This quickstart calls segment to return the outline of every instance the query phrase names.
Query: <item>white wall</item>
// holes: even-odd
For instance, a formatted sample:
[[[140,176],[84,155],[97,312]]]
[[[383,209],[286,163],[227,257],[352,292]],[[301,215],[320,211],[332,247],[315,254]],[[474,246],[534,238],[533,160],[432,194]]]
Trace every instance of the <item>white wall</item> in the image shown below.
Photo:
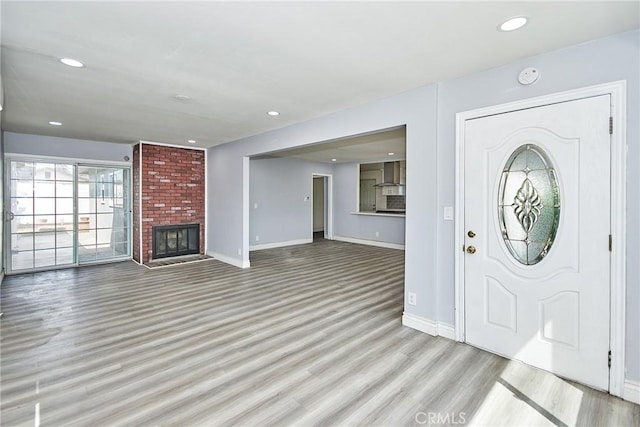
[[[406,124],[407,172],[407,203],[405,269],[405,293],[416,292],[417,302],[415,306],[405,306],[406,313],[434,321],[454,324],[454,222],[441,220],[443,206],[454,206],[455,175],[455,113],[463,111],[621,79],[628,82],[628,131],[627,258],[627,337],[626,341],[627,379],[640,382],[640,241],[640,148],[639,109],[640,31],[633,31],[525,59],[497,68],[458,79],[424,87],[382,100],[210,149],[208,153],[211,168],[209,194],[209,227],[208,239],[215,251],[242,262],[248,262],[248,183],[242,183],[249,164],[243,157]],[[517,74],[527,66],[536,66],[542,73],[541,80],[531,87],[522,87],[516,82]]]
[[[627,80],[627,140],[628,144],[627,185],[627,329],[626,354],[628,378],[635,381],[640,380],[640,245],[638,237],[640,233],[640,143],[640,107],[640,31],[634,31],[601,39],[515,62],[504,66],[458,79],[440,83],[438,87],[438,128],[437,151],[438,177],[438,210],[454,205],[455,175],[455,114],[459,112],[618,80]],[[454,222],[445,221],[438,214],[437,223],[438,233],[437,246],[438,320],[454,324]],[[535,66],[541,73],[540,81],[529,87],[521,86],[517,81],[517,75],[524,67]]]
[[[311,241],[312,237],[313,204],[312,200],[313,190],[313,173],[332,173],[332,165],[310,162],[294,159],[281,158],[283,159],[262,159],[250,160],[250,246],[259,245],[300,241],[306,239]],[[255,239],[259,235],[259,242]]]
[[[4,132],[5,144],[5,153],[10,154],[19,154],[88,160],[125,162],[124,157],[132,158],[132,145],[117,143],[92,141],[57,137]]]
[[[246,157],[394,127],[407,125],[407,181],[414,183],[431,183],[407,188],[406,249],[406,261],[405,278],[406,288],[421,295],[420,304],[411,308],[417,315],[435,319],[436,311],[435,300],[428,295],[435,295],[435,247],[424,247],[424,242],[436,242],[436,147],[434,143],[436,135],[436,85],[431,85],[408,92],[306,122],[214,147],[208,150],[209,172],[208,192],[209,208],[208,212],[209,228],[207,237],[211,246],[210,251],[237,265],[249,265],[249,161]]]
[[[277,159],[250,159],[249,224],[250,247],[276,243],[295,242],[312,239],[313,217],[313,201],[304,199],[313,195],[313,181],[312,177],[314,173],[333,175],[333,236],[404,245],[405,219],[401,217],[373,216],[357,215],[353,214],[357,209],[357,194],[359,182],[356,164],[331,164],[311,162],[287,158]]]
[[[405,243],[405,218],[401,216],[378,216],[353,214],[358,211],[357,196],[359,189],[359,177],[357,164],[351,163],[334,165],[334,236],[404,245]],[[381,182],[381,172],[370,172],[377,178],[377,182]]]

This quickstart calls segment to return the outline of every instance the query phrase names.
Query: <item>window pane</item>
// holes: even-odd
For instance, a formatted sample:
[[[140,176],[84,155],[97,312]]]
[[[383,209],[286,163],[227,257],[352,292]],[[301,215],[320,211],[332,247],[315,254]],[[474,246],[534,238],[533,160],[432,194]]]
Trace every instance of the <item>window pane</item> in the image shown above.
[[[30,215],[31,216],[18,216],[16,215],[11,223],[11,228],[12,232],[19,233],[32,233],[34,230],[34,217]]]
[[[11,211],[16,215],[29,215],[33,214],[33,198],[11,198]]]
[[[93,184],[94,183],[88,182],[78,182],[78,194],[77,192],[78,197],[91,197],[91,188]]]
[[[11,246],[12,246],[11,250],[12,252],[33,250],[33,246],[34,234],[32,233],[21,233],[17,234],[11,234]]]
[[[56,247],[56,233],[44,232],[46,233],[35,233],[35,249],[50,249]]]
[[[45,181],[39,180],[41,181],[34,181],[33,188],[33,196],[38,198],[47,197],[55,197],[55,181]]]
[[[78,260],[81,262],[94,261],[96,258],[96,250],[97,250],[95,245],[92,246],[90,245],[86,246],[84,246],[78,247]]]
[[[95,245],[96,243],[96,231],[95,229],[92,229],[88,230],[79,230],[78,235],[78,240],[80,245],[87,246]]]
[[[106,214],[98,214],[97,217],[97,228],[111,228],[113,225],[113,221],[114,215],[110,213]]]
[[[34,191],[34,184],[32,180],[12,180],[11,183],[12,187],[11,192],[12,197],[33,197]]]
[[[56,168],[55,164],[45,163],[35,163],[35,180],[55,180],[55,172]]]
[[[30,269],[34,268],[34,264],[33,260],[34,254],[31,250],[27,252],[18,252],[12,253],[11,258],[11,265],[13,270]]]
[[[533,265],[541,261],[548,253],[554,241],[558,227],[560,211],[559,189],[554,170],[549,158],[541,148],[532,144],[526,144],[517,148],[510,157],[501,173],[499,192],[498,212],[503,239],[511,255],[520,263],[526,265]]]
[[[36,214],[55,214],[56,199],[54,198],[34,198],[34,209]]]
[[[34,215],[34,226],[36,232],[55,231],[55,215]]]
[[[74,175],[73,171],[74,167],[73,165],[65,164],[56,164],[56,181],[73,181]]]
[[[79,198],[78,201],[78,213],[80,214],[91,213],[95,213],[96,211],[96,199],[92,198]]]
[[[72,247],[73,245],[73,233],[71,232],[57,232],[56,235],[57,248],[66,247]]]
[[[56,251],[56,262],[58,265],[71,264],[74,262],[73,257],[73,250],[72,246],[67,248],[58,248]]]
[[[33,162],[11,162],[11,179],[17,179],[32,180],[34,175],[34,166]]]
[[[73,214],[73,198],[62,198],[58,197],[56,200],[56,213],[59,214]]]
[[[78,166],[77,171],[78,169],[78,179],[79,183],[83,182],[87,182],[91,181],[95,182],[96,178],[95,168],[91,167],[83,166]]]
[[[61,232],[73,232],[73,227],[74,215],[56,215],[56,231]]]
[[[73,191],[74,185],[73,187],[73,182],[66,182],[62,181],[64,182],[56,182],[56,197],[73,197]]]
[[[55,255],[56,249],[49,249],[47,250],[38,250],[34,251],[35,260],[34,263],[34,267],[43,267],[52,266],[56,264],[56,260]]]
[[[111,240],[111,230],[109,229],[98,229],[97,232],[97,244],[110,244]]]
[[[111,258],[114,256],[113,249],[108,245],[100,247],[99,246],[96,252],[96,258],[99,259],[104,259]]]

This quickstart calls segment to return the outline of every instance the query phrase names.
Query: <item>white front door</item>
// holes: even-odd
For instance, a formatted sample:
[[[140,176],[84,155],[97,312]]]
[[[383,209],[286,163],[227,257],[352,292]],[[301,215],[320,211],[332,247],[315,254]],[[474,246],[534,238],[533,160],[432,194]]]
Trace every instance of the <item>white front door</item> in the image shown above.
[[[468,343],[603,390],[608,389],[610,228],[610,137],[609,133],[610,95],[605,95],[474,119],[465,121],[464,190],[465,257],[464,261],[465,313],[465,334]]]

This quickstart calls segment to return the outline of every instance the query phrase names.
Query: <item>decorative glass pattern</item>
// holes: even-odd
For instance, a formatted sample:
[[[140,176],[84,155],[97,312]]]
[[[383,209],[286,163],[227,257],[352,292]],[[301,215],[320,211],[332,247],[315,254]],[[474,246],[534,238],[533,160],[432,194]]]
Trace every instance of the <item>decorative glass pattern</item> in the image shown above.
[[[501,173],[498,200],[498,216],[503,239],[511,255],[520,263],[526,265],[538,264],[548,253],[557,235],[560,211],[560,198],[555,171],[548,156],[542,148],[533,144],[526,144],[517,148],[508,159]]]

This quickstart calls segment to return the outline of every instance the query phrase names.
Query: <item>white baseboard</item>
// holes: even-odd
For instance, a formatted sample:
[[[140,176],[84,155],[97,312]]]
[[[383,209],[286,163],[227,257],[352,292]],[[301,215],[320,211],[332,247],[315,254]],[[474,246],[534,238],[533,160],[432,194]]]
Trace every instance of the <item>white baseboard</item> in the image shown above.
[[[287,241],[280,242],[268,243],[256,245],[250,245],[250,251],[251,251],[276,248],[296,245],[312,243],[314,238],[306,238],[308,239],[303,239]]]
[[[244,269],[250,267],[250,261],[246,261],[236,258],[214,252],[207,252],[207,256],[208,255],[222,262]]]
[[[455,340],[455,330],[453,326],[449,324],[430,320],[411,314],[404,312],[402,319],[402,324],[406,326],[428,334],[434,336],[441,336],[448,339]]]
[[[438,334],[438,335],[451,340],[455,340],[455,330],[454,326],[447,323],[441,322],[437,322]]]
[[[433,336],[437,336],[437,326],[436,322],[413,315],[405,312],[402,318],[402,325],[406,326],[428,334]]]
[[[624,384],[623,399],[640,405],[640,382],[631,381],[627,379]]]
[[[403,250],[405,249],[405,245],[398,244],[378,241],[369,240],[353,238],[349,237],[336,236],[334,235],[332,239],[335,240],[351,243],[366,245],[386,248]]]

